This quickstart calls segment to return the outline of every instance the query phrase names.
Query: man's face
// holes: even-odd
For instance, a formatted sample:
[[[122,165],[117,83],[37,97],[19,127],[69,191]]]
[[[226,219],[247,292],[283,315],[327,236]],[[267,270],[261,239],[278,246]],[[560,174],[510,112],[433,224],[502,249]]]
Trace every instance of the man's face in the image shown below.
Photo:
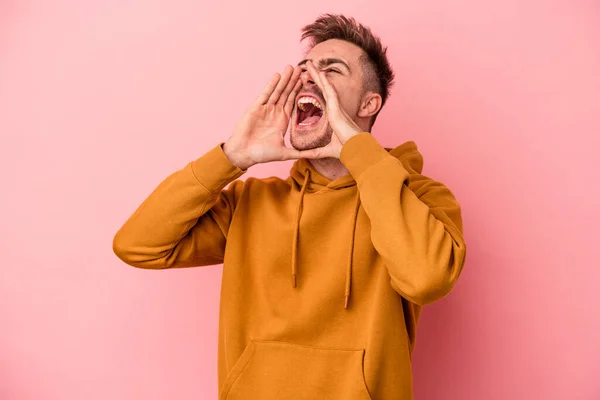
[[[324,72],[328,80],[337,92],[341,107],[356,121],[361,98],[363,94],[363,72],[360,59],[363,52],[358,46],[344,41],[333,39],[321,43],[312,48],[304,60],[299,63],[303,70],[301,77],[303,85],[297,97],[292,116],[290,139],[293,147],[298,150],[307,150],[326,146],[331,140],[333,133],[328,121],[325,109],[325,101],[322,92],[310,75],[305,64],[309,59],[318,71]]]

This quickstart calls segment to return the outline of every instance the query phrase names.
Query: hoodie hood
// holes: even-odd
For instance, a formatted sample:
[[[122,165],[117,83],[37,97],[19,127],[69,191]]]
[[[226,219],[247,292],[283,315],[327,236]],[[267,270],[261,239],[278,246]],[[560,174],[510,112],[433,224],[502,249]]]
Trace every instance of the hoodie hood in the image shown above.
[[[300,188],[304,186],[304,182],[308,171],[309,176],[306,190],[310,193],[324,188],[335,189],[342,189],[356,185],[356,181],[352,175],[348,174],[333,181],[319,173],[312,165],[308,159],[300,159],[295,162],[290,171],[290,175],[295,182]],[[401,161],[404,167],[411,173],[421,173],[423,166],[423,157],[419,152],[416,143],[412,141],[408,141],[394,148],[385,148],[388,153]]]
[[[313,193],[325,188],[336,190],[348,189],[358,184],[352,175],[348,174],[333,181],[319,173],[306,158],[295,161],[289,174],[295,183],[294,188],[300,192],[295,221],[292,249],[291,271],[292,277],[292,287],[296,289],[299,272],[298,259],[298,245],[300,233],[300,224],[305,193]],[[422,173],[423,159],[414,141],[408,141],[394,148],[386,148],[387,152],[401,162],[406,170],[412,173]],[[352,216],[352,228],[348,235],[348,251],[346,269],[344,308],[348,308],[351,292],[352,270],[354,255],[354,242],[357,219],[360,208],[360,194],[357,189],[349,189],[356,190],[354,210]]]

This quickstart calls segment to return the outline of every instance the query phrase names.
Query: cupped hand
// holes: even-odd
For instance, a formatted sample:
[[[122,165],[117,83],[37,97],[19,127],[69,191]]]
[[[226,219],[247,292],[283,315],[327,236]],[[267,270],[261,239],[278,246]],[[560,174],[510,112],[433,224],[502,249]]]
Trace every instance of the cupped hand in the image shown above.
[[[276,161],[281,161],[302,158],[303,152],[287,147],[283,141],[288,127],[297,94],[302,86],[302,81],[300,80],[301,68],[297,67],[287,66],[281,74],[275,74],[259,96],[250,106],[238,122],[230,139],[224,144],[223,149],[226,155],[233,164],[244,170],[255,164]]]
[[[334,133],[330,143],[326,146],[310,150],[304,153],[303,157],[315,159],[322,158],[339,158],[343,144],[349,139],[363,131],[352,119],[342,107],[339,102],[339,98],[335,89],[327,78],[325,73],[317,70],[310,60],[306,63],[307,69],[313,80],[321,90],[326,103],[325,107],[326,111],[325,114]]]

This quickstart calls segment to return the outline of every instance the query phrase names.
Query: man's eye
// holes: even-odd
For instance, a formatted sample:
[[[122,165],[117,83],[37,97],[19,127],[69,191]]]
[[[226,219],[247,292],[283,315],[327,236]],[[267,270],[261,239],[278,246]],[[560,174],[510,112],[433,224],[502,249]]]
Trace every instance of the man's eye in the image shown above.
[[[340,71],[336,69],[330,68],[331,69],[326,69],[325,72],[330,72],[341,73]]]

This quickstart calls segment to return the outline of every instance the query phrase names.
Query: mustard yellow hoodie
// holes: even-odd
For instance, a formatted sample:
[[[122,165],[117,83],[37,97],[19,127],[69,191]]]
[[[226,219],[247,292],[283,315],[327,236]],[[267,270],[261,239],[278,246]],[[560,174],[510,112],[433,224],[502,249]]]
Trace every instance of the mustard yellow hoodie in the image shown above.
[[[220,308],[218,365],[220,399],[279,400],[318,400],[327,399],[360,400],[413,399],[411,357],[421,307],[448,294],[462,270],[466,252],[459,205],[447,187],[421,174],[423,159],[412,141],[391,150],[383,148],[368,132],[351,138],[342,148],[341,160],[351,174],[333,181],[318,173],[306,159],[296,161],[287,180],[277,178],[237,180],[244,172],[229,162],[220,145],[165,179],[141,205],[114,237],[114,250],[120,259],[134,267],[156,269],[224,264]]]

